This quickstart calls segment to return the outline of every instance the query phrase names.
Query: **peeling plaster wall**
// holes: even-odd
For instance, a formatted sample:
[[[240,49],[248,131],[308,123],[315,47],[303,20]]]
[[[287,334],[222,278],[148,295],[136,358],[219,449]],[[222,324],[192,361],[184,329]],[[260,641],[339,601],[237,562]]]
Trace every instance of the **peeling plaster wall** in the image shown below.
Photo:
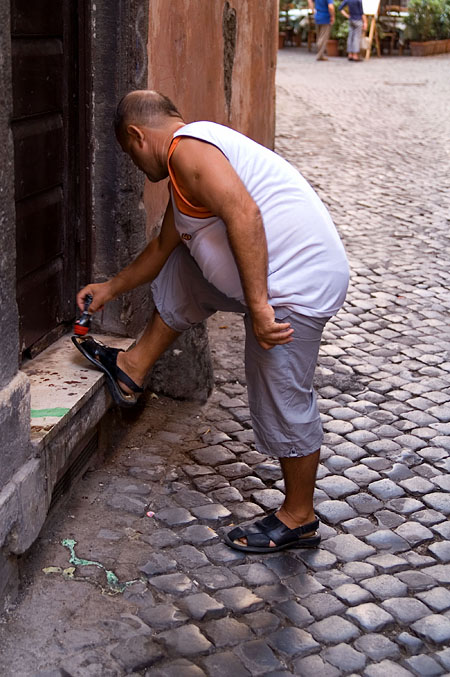
[[[210,0],[200,2],[196,0],[152,0],[149,8],[148,87],[160,91],[171,98],[187,121],[206,119],[231,126],[270,148],[273,148],[275,117],[275,76],[278,34],[278,0]],[[166,185],[153,186],[147,182],[145,190],[145,203],[148,215],[148,229],[150,233],[157,227],[168,198]]]

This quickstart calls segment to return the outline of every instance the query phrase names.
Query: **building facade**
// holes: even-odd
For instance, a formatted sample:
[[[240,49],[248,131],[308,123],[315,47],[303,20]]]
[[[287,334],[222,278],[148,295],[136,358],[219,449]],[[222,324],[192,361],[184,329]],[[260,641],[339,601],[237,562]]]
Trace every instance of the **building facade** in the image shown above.
[[[36,539],[51,506],[87,463],[91,454],[106,445],[118,416],[101,379],[82,392],[74,385],[73,406],[55,398],[70,354],[70,332],[76,314],[75,293],[86,282],[106,280],[132,260],[158,230],[167,200],[167,185],[148,185],[116,143],[112,129],[113,110],[121,96],[132,89],[154,88],[173,98],[186,120],[209,119],[232,126],[270,147],[274,139],[274,86],[278,5],[277,0],[212,0],[204,3],[197,0],[109,0],[34,0],[0,0],[0,84],[3,95],[0,117],[0,305],[3,328],[0,352],[0,569],[0,609],[16,596],[20,572],[20,559]],[[151,386],[173,396],[205,399],[211,387],[212,377],[205,326],[200,325],[179,339],[181,349],[164,356],[155,369]],[[133,338],[143,327],[152,307],[149,289],[144,286],[109,304],[95,326],[99,333]],[[37,392],[48,408],[36,409]]]

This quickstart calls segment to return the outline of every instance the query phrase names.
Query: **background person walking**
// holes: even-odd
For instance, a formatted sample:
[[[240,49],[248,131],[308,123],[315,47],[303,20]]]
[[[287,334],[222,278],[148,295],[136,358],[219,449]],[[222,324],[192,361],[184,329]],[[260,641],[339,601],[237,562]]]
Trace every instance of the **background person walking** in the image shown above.
[[[322,61],[326,61],[327,57],[324,56],[327,43],[330,37],[331,27],[335,20],[335,10],[333,2],[329,2],[328,0],[308,0],[308,3],[310,10],[315,11],[314,17],[317,30],[317,46],[318,50],[317,55],[317,60]]]
[[[353,61],[360,61],[359,55],[361,43],[362,29],[365,33],[367,29],[367,19],[363,12],[362,0],[343,0],[338,9],[349,22],[349,31],[347,43],[347,48],[348,60]],[[348,12],[343,8],[348,7]]]

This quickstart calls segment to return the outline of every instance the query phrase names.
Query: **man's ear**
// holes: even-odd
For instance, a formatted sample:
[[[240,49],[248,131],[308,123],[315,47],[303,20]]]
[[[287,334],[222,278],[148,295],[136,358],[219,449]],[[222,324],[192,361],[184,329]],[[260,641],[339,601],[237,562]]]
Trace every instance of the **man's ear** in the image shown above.
[[[130,136],[132,140],[138,142],[139,146],[142,146],[144,141],[144,134],[141,128],[135,125],[131,124],[130,124],[126,126],[126,131],[129,136]]]

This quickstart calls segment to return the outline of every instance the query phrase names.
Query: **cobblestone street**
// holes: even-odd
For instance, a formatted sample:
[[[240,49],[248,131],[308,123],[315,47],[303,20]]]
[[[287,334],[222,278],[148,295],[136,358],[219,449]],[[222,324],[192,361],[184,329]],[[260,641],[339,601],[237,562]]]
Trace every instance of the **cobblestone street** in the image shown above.
[[[381,58],[357,65],[341,58],[319,63],[302,48],[279,51],[277,150],[301,171],[327,204],[346,246],[353,274],[345,308],[327,324],[315,381],[325,432],[315,498],[322,542],[318,551],[296,550],[262,556],[246,556],[223,545],[219,536],[225,526],[252,518],[280,505],[283,490],[279,465],[253,450],[243,366],[243,322],[239,315],[217,314],[209,323],[217,386],[206,405],[147,395],[138,413],[121,414],[126,431],[120,446],[101,467],[88,472],[65,504],[54,512],[26,563],[27,585],[19,603],[0,624],[0,676],[5,677],[118,677],[129,674],[159,677],[242,677],[250,675],[400,677],[450,675],[450,337],[449,333],[450,181],[450,55],[424,58]]]

